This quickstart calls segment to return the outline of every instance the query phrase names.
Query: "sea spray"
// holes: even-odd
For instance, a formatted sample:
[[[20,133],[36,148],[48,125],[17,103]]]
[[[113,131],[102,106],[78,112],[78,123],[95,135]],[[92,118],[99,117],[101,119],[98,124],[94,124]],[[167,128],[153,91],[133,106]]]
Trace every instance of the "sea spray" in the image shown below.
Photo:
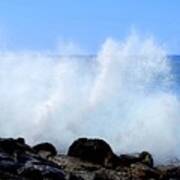
[[[179,124],[180,118],[180,103],[177,94],[173,91],[174,81],[171,71],[170,63],[163,48],[151,38],[142,39],[136,35],[132,35],[122,42],[111,39],[107,39],[96,56],[91,57],[85,56],[51,56],[46,54],[27,52],[2,52],[0,55],[0,97],[1,101],[0,106],[0,118],[1,136],[24,136],[32,144],[42,141],[50,141],[55,144],[61,149],[66,149],[71,142],[79,137],[98,137],[107,140],[112,146],[114,150],[119,153],[134,152],[145,150],[152,152],[156,159],[162,161],[176,157],[180,158],[179,148],[180,146]]]

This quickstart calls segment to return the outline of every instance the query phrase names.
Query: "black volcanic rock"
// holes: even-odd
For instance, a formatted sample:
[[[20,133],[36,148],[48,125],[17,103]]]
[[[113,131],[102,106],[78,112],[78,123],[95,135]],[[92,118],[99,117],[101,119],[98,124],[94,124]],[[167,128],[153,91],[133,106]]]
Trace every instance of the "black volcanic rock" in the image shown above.
[[[0,179],[18,179],[22,179],[43,180],[45,179],[50,180],[65,180],[65,176],[63,170],[56,164],[52,162],[42,158],[31,147],[26,144],[23,138],[13,139],[14,138],[9,138],[7,139],[0,139]]]
[[[82,177],[74,175],[75,174],[69,174],[69,177],[66,179],[71,180],[84,180]]]
[[[33,147],[33,150],[37,153],[42,157],[44,157],[48,158],[48,157],[57,155],[57,151],[55,147],[51,144],[46,142],[47,143],[42,143],[38,144]]]
[[[98,164],[103,165],[107,164],[107,161],[114,155],[110,146],[103,140],[97,139],[93,139],[81,138],[73,142],[69,149],[68,154],[68,156],[76,157],[86,161]]]
[[[119,162],[121,163],[118,163],[122,166],[130,166],[130,165],[135,163],[140,162],[140,158],[138,156],[127,154],[123,154],[119,156]]]
[[[38,180],[50,179],[55,180],[64,180],[65,178],[64,172],[61,170],[55,167],[50,166],[43,163],[44,162],[41,162],[37,163],[27,163],[20,169],[19,170],[19,175],[23,177],[29,178],[35,180],[37,179]]]
[[[16,142],[21,144],[25,144],[25,139],[21,137],[20,137],[16,139]]]
[[[119,165],[122,166],[130,166],[132,164],[138,163],[142,163],[150,167],[153,167],[153,160],[152,155],[148,152],[144,151],[139,154],[123,154],[119,156]]]
[[[131,164],[131,173],[134,179],[144,180],[148,179],[146,180],[151,180],[149,179],[153,180],[156,179],[154,180],[158,179],[157,180],[161,179],[161,175],[159,171],[155,168],[152,168],[142,163],[134,163],[136,164]],[[162,179],[164,178],[162,175]]]
[[[42,143],[36,146],[32,147],[26,144],[23,138],[14,139],[12,138],[4,139],[0,138],[0,180],[70,180],[180,180],[180,166],[176,164],[156,166],[153,165],[153,156],[148,152],[144,151],[141,153],[132,155],[126,154],[118,156],[114,154],[110,146],[104,141],[100,139],[93,139],[81,138],[75,141],[72,144],[69,149],[68,155],[58,155],[55,147],[49,143]],[[41,151],[49,153],[54,156],[42,156]]]
[[[178,180],[180,179],[180,166],[176,166],[172,164],[173,165],[165,165],[157,167],[157,168],[161,173],[161,175],[167,179]]]
[[[144,151],[140,153],[139,157],[141,162],[149,166],[149,167],[153,167],[154,163],[153,157],[152,156],[149,152],[145,151]]]
[[[26,142],[21,139],[15,139],[11,138],[3,139],[1,137],[0,142],[0,151],[8,153],[12,155],[17,153],[20,152],[33,152],[32,148],[23,142]]]

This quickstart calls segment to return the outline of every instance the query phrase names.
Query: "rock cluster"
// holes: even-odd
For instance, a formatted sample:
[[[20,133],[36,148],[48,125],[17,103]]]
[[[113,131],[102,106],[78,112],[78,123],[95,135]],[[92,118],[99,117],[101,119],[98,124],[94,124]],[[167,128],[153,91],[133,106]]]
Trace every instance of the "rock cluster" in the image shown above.
[[[148,152],[145,151],[141,153],[133,155],[124,154],[119,156],[114,153],[109,145],[104,140],[98,139],[93,139],[81,138],[73,142],[68,151],[67,155],[58,154],[56,149],[51,143],[42,143],[32,147],[26,144],[23,138],[14,139],[10,138],[5,139],[0,139],[0,179],[6,180],[139,180],[143,179],[148,180],[176,180],[180,179],[180,166],[174,165],[154,166],[152,155]]]
[[[65,179],[65,175],[62,169],[56,164],[46,159],[41,157],[36,151],[36,147],[32,148],[26,144],[23,138],[14,139],[10,138],[6,139],[0,139],[0,179],[4,179],[11,180],[9,179],[18,180],[24,180],[28,179],[39,180],[50,179],[59,180],[63,180]]]

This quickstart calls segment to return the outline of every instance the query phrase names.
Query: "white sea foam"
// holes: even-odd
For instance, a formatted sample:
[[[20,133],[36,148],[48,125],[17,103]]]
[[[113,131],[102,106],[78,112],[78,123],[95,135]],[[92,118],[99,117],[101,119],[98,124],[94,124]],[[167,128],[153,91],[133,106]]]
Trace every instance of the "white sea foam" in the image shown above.
[[[1,52],[0,55],[0,127],[1,127],[0,136],[24,136],[31,143],[36,143],[40,141],[51,141],[61,148],[67,148],[73,140],[81,136],[102,138],[108,141],[116,152],[134,152],[143,150],[147,150],[153,153],[158,160],[164,160],[167,158],[180,157],[180,130],[179,126],[180,120],[180,102],[176,94],[171,90],[173,85],[173,77],[171,73],[171,68],[165,52],[162,47],[151,38],[142,39],[136,35],[132,35],[122,42],[111,39],[107,39],[98,53],[96,57],[90,58],[84,56],[80,57],[74,56],[50,56],[45,54],[28,52]]]

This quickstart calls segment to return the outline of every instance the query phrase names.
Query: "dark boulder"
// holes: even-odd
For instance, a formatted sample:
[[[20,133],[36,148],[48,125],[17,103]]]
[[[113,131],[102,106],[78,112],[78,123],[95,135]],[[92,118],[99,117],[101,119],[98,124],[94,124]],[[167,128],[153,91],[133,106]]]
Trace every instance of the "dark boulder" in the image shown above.
[[[145,164],[150,167],[153,167],[154,163],[153,157],[152,156],[149,152],[145,151],[141,152],[139,156],[141,163]]]
[[[32,161],[28,162],[18,170],[18,175],[19,175],[26,178],[36,180],[42,180],[46,179],[51,180],[65,180],[65,176],[63,171],[60,169],[54,166],[49,166],[48,164],[41,162],[30,162]]]
[[[140,160],[139,155],[135,154],[121,154],[119,157],[119,162],[121,166],[130,166],[130,165],[135,163],[140,162]]]
[[[174,167],[173,166],[168,168],[167,168],[166,172],[166,176],[170,179],[172,178],[173,179],[180,179],[180,166]]]
[[[152,179],[160,179],[160,177],[162,177],[160,173],[157,169],[152,168],[142,163],[135,163],[137,164],[132,164],[130,168],[131,168],[131,172],[133,177],[136,179],[142,180],[147,179],[147,180]]]
[[[5,152],[11,154],[11,155],[15,153],[19,152],[23,153],[27,151],[32,152],[32,151],[31,147],[25,144],[25,140],[24,142],[23,139],[17,139],[17,140],[12,138],[8,138],[6,139],[0,139],[0,150],[1,152]]]
[[[98,139],[93,139],[81,138],[73,142],[69,149],[68,154],[70,156],[76,157],[86,161],[102,165],[108,164],[106,162],[114,155],[111,148],[104,140]]]
[[[57,151],[56,149],[52,144],[48,143],[40,143],[42,144],[35,145],[33,148],[33,150],[37,153],[42,157],[47,158],[51,156],[55,156],[57,155]]]
[[[21,137],[20,137],[15,140],[15,141],[20,144],[25,145],[25,139]]]
[[[0,179],[3,180],[30,180],[28,179],[27,179],[23,177],[21,177],[17,175],[10,173],[6,171],[0,170]]]
[[[34,180],[43,180],[43,177],[40,171],[36,169],[32,168],[27,168],[29,169],[25,169],[20,175],[22,177],[29,178],[27,179]]]
[[[139,154],[123,154],[119,156],[119,165],[124,166],[130,166],[132,164],[138,163],[142,163],[150,167],[153,167],[153,159],[151,154],[145,151],[144,151]]]
[[[66,178],[69,180],[85,180],[83,178],[77,175],[70,173],[68,177]]]
[[[127,180],[132,179],[130,173],[131,172],[126,171],[128,170],[122,169],[120,170],[122,171],[115,171],[111,169],[112,170],[108,169],[102,169],[104,168],[100,169],[97,171],[95,173],[93,180],[122,180],[120,179],[125,180]]]
[[[0,142],[0,179],[14,179],[14,180],[19,178],[19,180],[22,179],[27,180],[25,179],[32,180],[45,180],[43,179],[52,180],[65,180],[65,178],[64,171],[57,164],[53,162],[43,158],[38,154],[40,149],[45,149],[52,155],[58,154],[57,153],[56,149],[52,145],[45,143],[35,147],[33,149],[24,142],[26,141],[22,138],[15,139],[11,138],[3,139],[1,137]]]

